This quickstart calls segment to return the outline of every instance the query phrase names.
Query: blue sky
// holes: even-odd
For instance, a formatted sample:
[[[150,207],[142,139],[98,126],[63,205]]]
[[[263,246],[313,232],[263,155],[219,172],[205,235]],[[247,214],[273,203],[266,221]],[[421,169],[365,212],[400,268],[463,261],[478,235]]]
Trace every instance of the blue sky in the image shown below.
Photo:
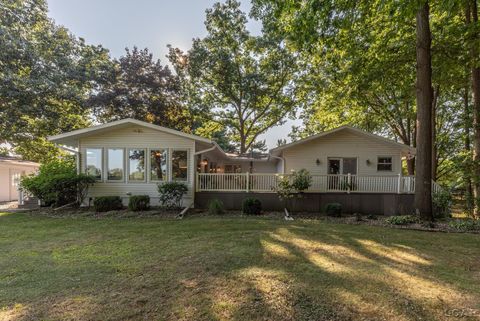
[[[206,32],[204,25],[205,10],[214,4],[216,0],[48,0],[49,14],[57,23],[65,26],[74,34],[79,37],[83,37],[89,44],[100,44],[109,49],[113,58],[123,55],[125,46],[130,48],[135,45],[140,48],[147,48],[164,64],[168,63],[165,57],[167,50],[166,45],[170,44],[183,50],[189,50],[192,38],[205,36]],[[285,138],[291,127],[292,122],[288,122],[288,124],[271,129],[262,139],[266,139],[268,147],[275,147],[278,138]],[[260,32],[261,26],[257,21],[251,21],[248,26],[250,31],[256,35]],[[248,12],[250,8],[249,2],[243,1],[242,6],[243,10]]]

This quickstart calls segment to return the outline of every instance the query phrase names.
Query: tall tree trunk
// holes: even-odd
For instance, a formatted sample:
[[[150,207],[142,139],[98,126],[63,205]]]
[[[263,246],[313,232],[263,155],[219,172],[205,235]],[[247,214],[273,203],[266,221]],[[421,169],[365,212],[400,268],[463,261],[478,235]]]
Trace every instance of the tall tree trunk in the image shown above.
[[[416,141],[417,145],[416,166],[415,195],[415,211],[425,220],[433,220],[431,187],[432,143],[432,98],[431,65],[431,35],[429,23],[429,5],[427,0],[419,9],[416,16],[416,75],[417,79],[416,84],[417,118],[417,137]]]
[[[480,69],[476,64],[478,61],[478,49],[475,44],[479,37],[478,31],[472,35],[470,52],[471,56],[471,63],[473,103],[473,108],[472,112],[473,116],[473,187],[474,209],[474,214],[476,217],[480,217]],[[467,26],[471,23],[475,25],[478,23],[478,9],[476,0],[470,0],[469,5],[469,10],[467,10]]]
[[[436,113],[438,101],[438,99],[440,91],[440,87],[438,84],[434,89],[433,93],[432,108],[432,117],[431,115],[432,123],[432,172],[431,177],[432,175],[432,180],[436,180],[437,178],[438,161],[437,156],[437,150],[436,137],[437,133],[436,122]]]
[[[472,121],[471,123],[471,118],[469,104],[469,89],[467,84],[464,90],[464,129],[465,133],[464,148],[467,152],[471,152],[470,136],[470,132]],[[473,194],[472,185],[471,174],[468,167],[464,169],[465,199],[465,207],[468,213],[471,215],[473,210]]]

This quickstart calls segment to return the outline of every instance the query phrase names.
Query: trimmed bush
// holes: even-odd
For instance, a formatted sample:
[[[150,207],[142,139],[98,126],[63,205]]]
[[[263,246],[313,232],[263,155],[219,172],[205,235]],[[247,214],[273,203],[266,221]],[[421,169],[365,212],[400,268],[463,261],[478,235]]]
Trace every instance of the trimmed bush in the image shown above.
[[[405,225],[417,223],[419,222],[419,218],[413,215],[398,215],[396,216],[392,216],[388,218],[385,220],[388,224],[397,225]]]
[[[87,194],[88,189],[95,181],[94,177],[84,174],[77,174],[74,162],[70,159],[57,159],[41,165],[38,174],[32,174],[22,178],[20,184],[20,188],[24,191],[43,201],[46,206],[60,206],[76,202],[81,205]]]
[[[115,210],[119,210],[123,209],[122,199],[118,196],[103,196],[101,197],[96,197],[93,202],[94,208],[96,212],[105,212]]]
[[[342,213],[342,205],[338,203],[328,203],[327,205],[326,203],[325,211],[326,215],[336,217],[340,217]]]
[[[172,181],[173,182],[167,182],[158,184],[158,190],[160,194],[159,198],[162,206],[168,209],[175,209],[180,208],[183,196],[187,193],[188,189],[187,185],[185,183]]]
[[[150,197],[147,195],[135,195],[130,197],[129,201],[128,208],[131,211],[141,211],[148,210],[150,206]]]
[[[223,202],[221,200],[217,199],[214,199],[210,201],[208,207],[208,213],[211,215],[221,215],[225,213],[224,206]]]
[[[251,215],[260,215],[262,210],[262,205],[260,200],[255,198],[245,198],[242,204],[242,210],[244,214]]]

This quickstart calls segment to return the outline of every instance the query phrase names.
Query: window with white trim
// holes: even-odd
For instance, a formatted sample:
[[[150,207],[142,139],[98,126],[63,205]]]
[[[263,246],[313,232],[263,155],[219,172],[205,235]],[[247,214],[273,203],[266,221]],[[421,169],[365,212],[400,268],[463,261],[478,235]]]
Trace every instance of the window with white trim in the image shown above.
[[[102,162],[103,164],[102,155],[102,148],[87,148],[86,151],[86,156],[85,173],[92,176],[97,180],[102,180]]]
[[[145,160],[145,149],[130,149],[128,152],[129,170],[128,181],[136,181],[141,182],[145,181],[145,169],[146,165]]]
[[[377,171],[392,171],[393,168],[392,157],[386,157],[382,156],[377,158]]]
[[[109,148],[107,151],[107,163],[108,161],[107,170],[107,181],[122,181],[124,178],[124,148]]]
[[[173,150],[171,158],[172,166],[172,180],[177,181],[187,181],[188,179],[188,154],[187,150]]]
[[[167,149],[151,149],[150,152],[150,181],[167,181],[167,164],[168,154]]]

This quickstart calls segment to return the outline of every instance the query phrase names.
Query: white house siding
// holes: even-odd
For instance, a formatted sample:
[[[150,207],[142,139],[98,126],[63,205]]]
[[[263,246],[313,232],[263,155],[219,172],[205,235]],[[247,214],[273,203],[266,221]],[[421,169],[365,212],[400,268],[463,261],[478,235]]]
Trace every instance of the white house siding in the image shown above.
[[[393,175],[401,173],[401,149],[393,144],[384,143],[379,140],[358,134],[348,130],[343,130],[286,149],[282,152],[285,160],[285,172],[288,173],[292,170],[298,170],[304,168],[314,175],[323,175],[327,174],[328,168],[328,158],[343,157],[357,157],[357,175]],[[392,171],[377,171],[377,158],[380,156],[392,156]],[[318,158],[320,161],[320,166],[315,162]],[[370,165],[366,164],[369,159]]]
[[[20,181],[20,177],[34,172],[38,169],[38,166],[30,166],[18,164],[19,163],[14,164],[7,162],[4,163],[0,162],[0,202],[9,201],[14,201],[18,200],[18,185]]]
[[[93,198],[99,196],[121,196],[125,203],[128,201],[128,192],[132,195],[150,195],[152,205],[158,204],[158,195],[157,182],[149,182],[149,174],[150,158],[147,150],[147,163],[146,168],[147,180],[145,183],[129,182],[125,179],[127,175],[127,161],[125,155],[124,176],[124,182],[106,182],[106,174],[107,170],[106,153],[108,148],[125,148],[164,149],[168,148],[170,157],[173,149],[187,150],[188,154],[188,184],[189,190],[183,201],[184,205],[193,202],[194,194],[193,190],[195,173],[194,162],[195,141],[191,139],[136,125],[125,128],[115,129],[88,137],[80,139],[79,143],[80,157],[80,167],[83,173],[85,171],[86,153],[86,148],[103,148],[103,181],[95,183],[89,190],[89,197]],[[170,161],[168,164],[168,175],[171,176]]]

